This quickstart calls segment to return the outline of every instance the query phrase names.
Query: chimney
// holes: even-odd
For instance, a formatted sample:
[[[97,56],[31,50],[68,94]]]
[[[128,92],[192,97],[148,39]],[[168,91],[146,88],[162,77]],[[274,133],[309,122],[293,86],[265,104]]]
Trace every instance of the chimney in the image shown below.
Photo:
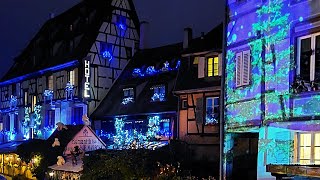
[[[201,39],[204,39],[205,33],[203,32],[201,32]]]
[[[55,15],[54,13],[50,13],[49,15],[49,19],[53,19]]]
[[[190,28],[185,28],[184,31],[183,47],[185,49],[189,47],[189,44],[192,38],[192,29]]]
[[[140,49],[144,49],[148,48],[148,41],[147,37],[148,39],[149,23],[146,21],[142,21],[140,24]]]

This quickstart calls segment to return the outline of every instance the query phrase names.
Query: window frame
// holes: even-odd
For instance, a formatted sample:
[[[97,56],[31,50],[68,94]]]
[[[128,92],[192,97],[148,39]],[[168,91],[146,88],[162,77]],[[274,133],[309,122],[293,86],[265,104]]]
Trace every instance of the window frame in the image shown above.
[[[182,110],[184,110],[188,109],[188,99],[186,98],[182,98],[180,102],[181,111]],[[186,102],[186,106],[185,106],[184,102]]]
[[[47,87],[49,90],[53,90],[54,86],[53,77],[52,73],[51,75],[47,76]],[[52,86],[53,87],[50,87],[50,83]],[[52,81],[52,83],[49,82]]]
[[[308,160],[310,161],[309,164],[316,164],[316,161],[318,161],[317,165],[318,164],[320,164],[320,159],[315,159],[315,147],[319,147],[320,149],[320,142],[318,146],[315,146],[315,136],[316,134],[320,134],[320,132],[298,132],[297,135],[297,159],[296,157],[297,163],[301,164],[300,162],[304,160]],[[310,159],[300,159],[301,153],[300,155],[301,151],[300,148],[303,147],[310,147],[308,146],[301,146],[301,134],[310,134],[311,136],[311,140],[310,138],[311,143],[310,148]]]
[[[75,75],[75,69],[71,69],[73,70],[68,71],[68,81],[69,81],[71,85],[75,85],[76,80]]]
[[[161,84],[159,85],[153,85],[150,89],[152,93],[152,94],[150,98],[151,100],[149,101],[153,102],[163,102],[167,101],[166,97],[167,99],[167,86],[165,84]],[[159,93],[161,88],[159,87],[164,87],[164,100],[162,101],[160,99],[155,101],[152,100],[152,98],[155,93],[155,89],[159,89]]]
[[[296,75],[299,76],[300,76],[300,64],[301,46],[301,40],[302,40],[306,39],[311,38],[311,47],[312,53],[310,57],[310,71],[309,73],[310,79],[306,80],[309,82],[314,81],[315,79],[315,51],[316,41],[315,41],[317,36],[320,36],[320,32],[315,32],[317,33],[314,33],[298,37],[297,38],[297,53],[296,60],[297,58],[296,65],[297,69],[296,71]],[[303,79],[303,80],[307,81],[304,79]]]
[[[216,108],[216,104],[214,104],[216,98],[217,100],[218,98],[218,113],[220,118],[220,97],[218,96],[207,96],[203,98],[205,99],[205,100],[204,104],[205,102],[204,115],[205,115],[204,118],[204,125],[207,126],[220,124],[218,123],[220,122],[218,117],[217,121],[219,121],[215,124],[207,124],[207,113],[208,103],[208,99],[212,98],[213,100],[213,111],[215,106]]]
[[[135,89],[133,88],[123,88],[123,98],[126,98],[130,97],[135,98]],[[125,91],[129,91],[129,96],[127,96],[125,95]],[[130,93],[132,89],[132,93],[133,93],[131,97]]]

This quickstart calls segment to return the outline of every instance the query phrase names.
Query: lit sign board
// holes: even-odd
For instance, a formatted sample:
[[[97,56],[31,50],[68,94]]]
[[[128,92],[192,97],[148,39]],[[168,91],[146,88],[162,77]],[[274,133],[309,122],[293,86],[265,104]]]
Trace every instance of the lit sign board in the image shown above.
[[[84,98],[90,98],[90,80],[89,82],[90,78],[90,61],[85,59],[84,62],[84,75],[85,79],[84,86]]]

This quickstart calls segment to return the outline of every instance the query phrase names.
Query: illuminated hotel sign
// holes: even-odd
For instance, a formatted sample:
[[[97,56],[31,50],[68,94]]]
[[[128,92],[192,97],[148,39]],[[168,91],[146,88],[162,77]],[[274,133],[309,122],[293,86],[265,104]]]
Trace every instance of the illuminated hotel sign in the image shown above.
[[[84,75],[85,79],[84,86],[84,98],[90,98],[90,80],[89,82],[90,78],[90,61],[86,59],[84,61]]]

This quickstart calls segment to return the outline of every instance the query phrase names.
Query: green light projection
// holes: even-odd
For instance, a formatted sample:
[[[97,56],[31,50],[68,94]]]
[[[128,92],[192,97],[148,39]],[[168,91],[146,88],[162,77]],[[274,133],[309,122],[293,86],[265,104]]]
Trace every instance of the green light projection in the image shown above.
[[[258,21],[252,24],[252,35],[255,36],[248,44],[251,52],[251,82],[249,86],[239,87],[235,87],[235,71],[236,67],[235,60],[235,51],[231,49],[227,49],[226,62],[227,65],[226,70],[226,107],[227,111],[226,116],[227,120],[227,124],[231,127],[237,124],[243,124],[247,121],[256,118],[261,119],[261,114],[265,121],[273,120],[274,121],[280,121],[287,120],[289,116],[289,86],[288,77],[289,72],[293,66],[290,57],[293,50],[288,39],[289,25],[288,21],[289,17],[288,13],[282,13],[283,8],[283,4],[282,0],[271,0],[262,6],[256,12]],[[260,109],[263,102],[265,105],[265,110]],[[248,102],[239,102],[239,100],[243,100]]]

